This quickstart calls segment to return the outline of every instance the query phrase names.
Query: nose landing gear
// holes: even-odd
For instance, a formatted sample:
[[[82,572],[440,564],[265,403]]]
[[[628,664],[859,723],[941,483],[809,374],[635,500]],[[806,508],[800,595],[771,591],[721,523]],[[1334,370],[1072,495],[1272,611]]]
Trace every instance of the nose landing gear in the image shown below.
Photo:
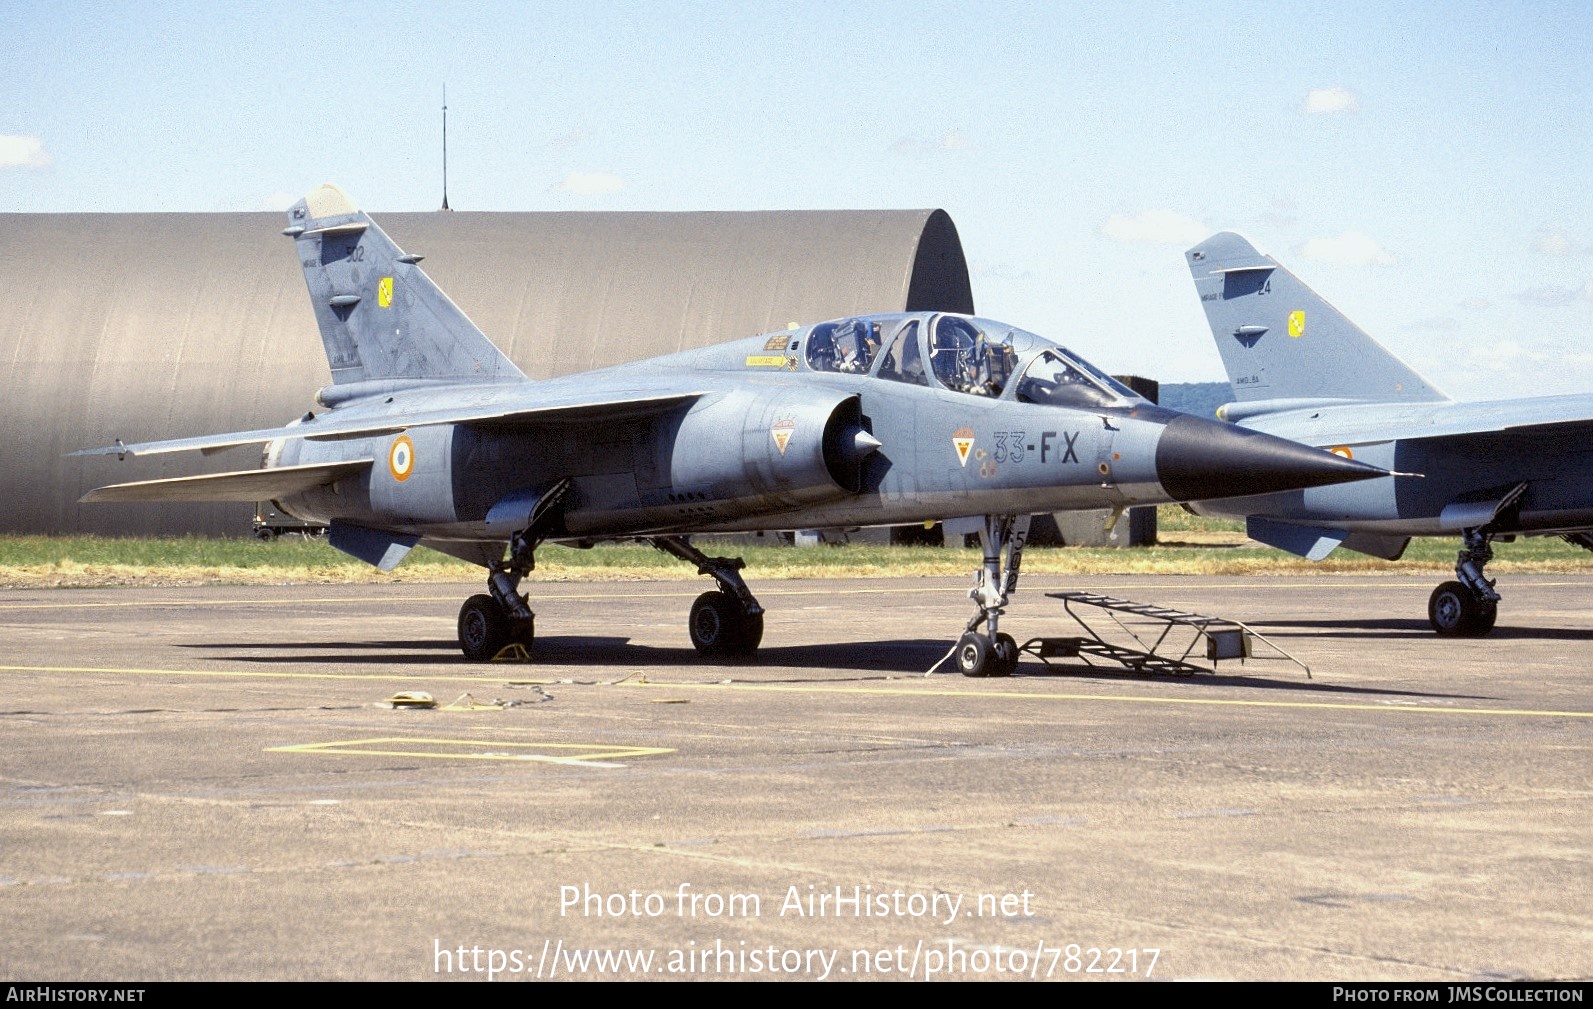
[[[1026,543],[1030,520],[1028,515],[986,515],[980,533],[984,565],[975,573],[975,584],[969,595],[978,608],[951,654],[960,673],[969,677],[1009,676],[1016,670],[1019,648],[1012,636],[997,629],[1009,595],[1016,591],[1023,549]],[[978,631],[985,624],[985,632]]]

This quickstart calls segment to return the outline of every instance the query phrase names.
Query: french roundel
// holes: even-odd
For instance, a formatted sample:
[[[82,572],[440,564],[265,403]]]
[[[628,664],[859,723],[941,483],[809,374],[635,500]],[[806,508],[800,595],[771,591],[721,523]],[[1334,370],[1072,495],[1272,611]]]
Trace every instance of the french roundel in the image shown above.
[[[401,482],[407,480],[413,471],[414,461],[414,446],[409,436],[399,436],[392,444],[389,453],[389,470],[394,479]]]

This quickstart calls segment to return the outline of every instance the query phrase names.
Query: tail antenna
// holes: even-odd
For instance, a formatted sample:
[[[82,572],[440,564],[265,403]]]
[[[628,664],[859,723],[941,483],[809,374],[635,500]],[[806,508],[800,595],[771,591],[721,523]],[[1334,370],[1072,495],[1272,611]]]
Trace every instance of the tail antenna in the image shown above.
[[[447,120],[446,87],[444,83],[443,88],[442,119],[442,150],[443,194],[442,204],[440,208],[441,211],[451,211],[447,194]]]

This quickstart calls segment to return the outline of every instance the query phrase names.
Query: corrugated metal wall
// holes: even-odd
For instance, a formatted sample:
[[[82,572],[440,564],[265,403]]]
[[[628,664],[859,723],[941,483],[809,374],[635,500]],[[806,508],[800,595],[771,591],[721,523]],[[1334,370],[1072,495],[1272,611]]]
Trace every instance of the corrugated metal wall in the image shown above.
[[[117,463],[114,458],[67,459],[77,448],[277,425],[303,413],[329,375],[300,270],[280,214],[81,214],[77,215],[0,215],[0,531],[247,534],[251,511],[240,505],[77,505],[81,493],[103,483],[254,467],[255,449],[235,449],[204,460],[192,453]],[[852,313],[911,310],[974,311],[966,264],[953,223],[942,210],[730,213],[449,213],[372,215],[402,248],[427,257],[423,268],[522,369],[536,379],[629,361]]]

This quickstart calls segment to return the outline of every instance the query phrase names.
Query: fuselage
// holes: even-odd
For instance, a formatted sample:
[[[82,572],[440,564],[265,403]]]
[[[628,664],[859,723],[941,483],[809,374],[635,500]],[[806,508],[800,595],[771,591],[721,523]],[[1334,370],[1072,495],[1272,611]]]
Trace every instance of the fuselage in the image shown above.
[[[1481,402],[1357,403],[1325,401],[1282,410],[1277,402],[1258,412],[1248,404],[1234,404],[1224,411],[1236,424],[1325,449],[1398,473],[1414,474],[1251,497],[1198,502],[1194,507],[1202,514],[1234,518],[1261,515],[1283,521],[1402,536],[1454,534],[1471,523],[1478,513],[1467,505],[1496,502],[1523,484],[1527,485],[1510,511],[1498,518],[1498,533],[1546,534],[1593,528],[1593,396],[1575,395]]]
[[[1228,426],[1159,409],[1048,340],[989,320],[922,313],[856,317],[548,381],[409,388],[347,402],[333,412],[341,416],[392,416],[393,433],[345,439],[286,439],[268,446],[267,465],[290,466],[371,458],[369,474],[281,499],[282,510],[310,521],[338,521],[451,540],[503,540],[507,534],[493,515],[495,504],[572,479],[556,538],[578,539],[679,533],[897,524],[976,514],[1013,514],[1184,500],[1158,451],[1170,421],[1222,434]],[[403,418],[461,403],[502,405],[506,413],[557,397],[600,394],[607,401],[679,394],[680,406],[582,420],[562,414],[545,422],[444,424],[404,428]]]

